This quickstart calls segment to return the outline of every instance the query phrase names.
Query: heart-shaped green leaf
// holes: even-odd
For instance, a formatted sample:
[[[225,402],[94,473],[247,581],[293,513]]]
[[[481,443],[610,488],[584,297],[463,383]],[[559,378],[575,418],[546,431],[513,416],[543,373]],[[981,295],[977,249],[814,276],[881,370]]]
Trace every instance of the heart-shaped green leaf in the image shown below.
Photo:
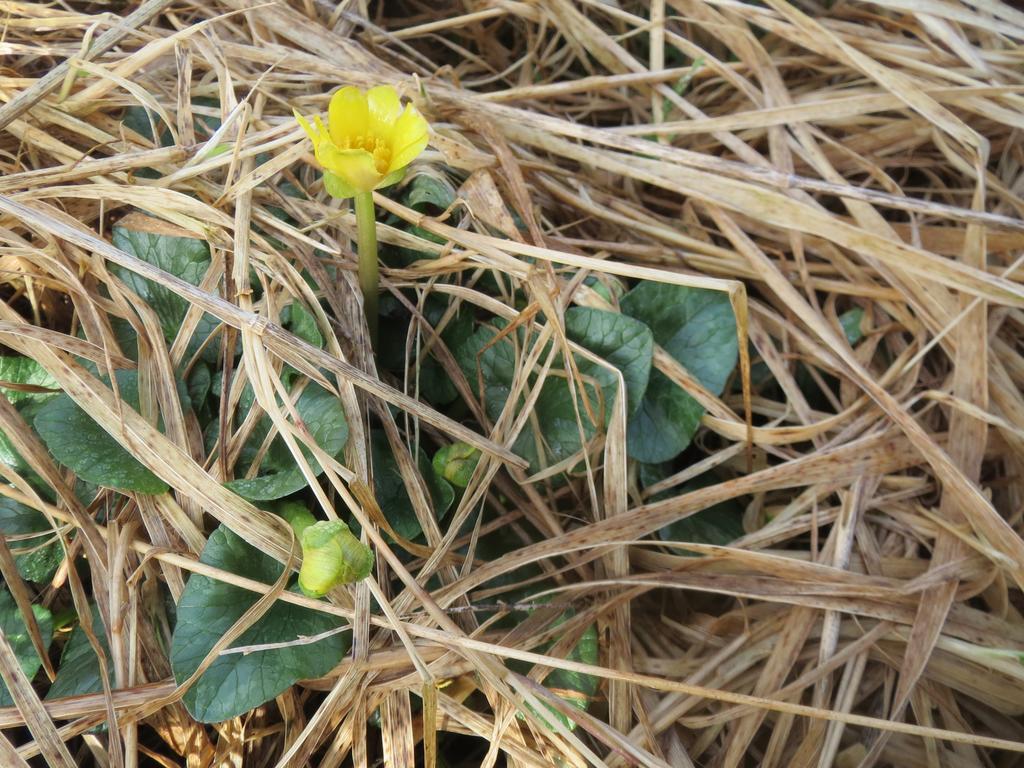
[[[122,442],[109,434],[66,394],[62,394],[46,402],[35,417],[34,426],[50,452],[57,461],[73,470],[80,478],[94,484],[118,490],[155,494],[167,492],[167,484],[132,456],[123,446]],[[126,405],[134,409],[139,407],[137,371],[117,371],[116,378],[119,394]]]
[[[235,717],[275,697],[299,680],[319,677],[330,671],[342,658],[348,646],[348,633],[333,634],[313,643],[303,643],[303,639],[340,627],[344,622],[327,614],[279,601],[234,643],[234,647],[296,641],[295,645],[246,653],[223,654],[211,665],[185,695],[183,701],[190,714],[201,722],[218,722]],[[200,574],[192,574],[177,606],[177,621],[172,639],[171,662],[175,679],[179,684],[191,676],[218,640],[260,597],[255,593]],[[282,565],[222,526],[211,534],[201,556],[201,562],[265,584],[272,584],[281,576]]]
[[[246,499],[262,501],[280,499],[306,487],[307,481],[283,440],[277,436],[266,454],[255,477],[239,479],[225,483],[228,487]],[[296,410],[318,445],[333,458],[340,456],[348,437],[348,425],[341,402],[337,397],[321,387],[311,383],[303,391],[296,403]],[[254,432],[247,444],[247,451],[243,451],[243,467],[247,466],[245,454],[253,455],[270,427],[270,420],[265,416],[260,425]],[[304,448],[304,454],[317,474],[323,471]]]
[[[620,305],[622,312],[646,324],[652,331],[654,340],[716,396],[721,393],[738,357],[735,318],[726,292],[644,281],[640,283],[622,298]],[[658,371],[652,373],[643,401],[628,426],[627,451],[631,457],[644,462],[660,462],[672,459],[688,446],[704,412],[703,407]]]

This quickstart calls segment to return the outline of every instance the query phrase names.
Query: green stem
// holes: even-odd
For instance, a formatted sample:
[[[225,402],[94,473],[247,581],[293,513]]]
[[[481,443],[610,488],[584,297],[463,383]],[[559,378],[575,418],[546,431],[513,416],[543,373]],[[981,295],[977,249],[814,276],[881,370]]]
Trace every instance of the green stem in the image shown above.
[[[378,336],[378,257],[376,235],[376,221],[372,192],[356,193],[354,200],[358,234],[359,282],[363,297],[364,308],[372,347],[376,351]]]

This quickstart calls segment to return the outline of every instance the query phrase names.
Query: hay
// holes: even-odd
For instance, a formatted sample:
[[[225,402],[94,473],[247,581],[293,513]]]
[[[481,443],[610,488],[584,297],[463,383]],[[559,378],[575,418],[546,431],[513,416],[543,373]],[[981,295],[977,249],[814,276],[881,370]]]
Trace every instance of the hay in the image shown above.
[[[17,410],[0,397],[0,427],[54,499],[4,465],[3,495],[45,513],[63,547],[86,558],[37,590],[16,575],[13,536],[0,549],[0,571],[26,618],[34,601],[61,608],[98,602],[111,652],[111,684],[101,693],[42,702],[0,635],[0,668],[17,705],[0,710],[0,761],[16,766],[39,754],[51,765],[182,765],[374,765],[572,765],[731,766],[1009,765],[1024,748],[1024,620],[1020,611],[1024,574],[1024,425],[1022,152],[1024,13],[1000,2],[742,3],[693,0],[454,3],[147,1],[114,14],[87,3],[1,3],[7,64],[0,76],[0,188],[1,344],[40,363],[67,393],[172,489],[161,496],[101,494],[87,507]],[[741,363],[725,396],[712,394],[662,349],[653,364],[706,408],[691,464],[641,490],[627,456],[622,402],[591,449],[533,477],[511,447],[541,389],[526,374],[553,375],[553,350],[571,347],[561,318],[569,305],[612,308],[583,278],[594,275],[699,287],[727,293],[739,323]],[[335,86],[393,84],[433,122],[435,138],[413,172],[463,179],[453,208],[432,218],[380,193],[380,242],[436,256],[383,272],[383,285],[412,312],[405,377],[378,374],[368,351],[353,274],[354,217],[326,193],[291,110],[323,111]],[[297,556],[288,526],[222,486],[254,420],[209,450],[179,401],[172,373],[197,362],[185,343],[206,311],[221,323],[213,347],[244,352],[225,377],[219,424],[228,425],[247,381],[295,457],[321,516],[353,515],[378,557],[373,577],[319,602],[197,561],[218,522],[285,563]],[[208,729],[189,718],[168,667],[157,583],[177,600],[191,574],[210,576],[263,596],[218,644],[223,650],[277,600],[352,621],[353,652],[326,677],[302,682],[252,714]],[[447,297],[525,330],[514,393],[526,399],[491,424],[439,333],[423,316],[429,295]],[[110,245],[111,224],[142,212],[137,225],[210,242],[211,268],[196,286]],[[452,518],[437,523],[415,457],[420,437],[474,444],[484,456]],[[343,461],[320,450],[280,384],[283,365],[340,397],[351,431]],[[368,489],[370,418],[382,426],[426,542],[405,541]],[[745,534],[729,546],[671,547],[648,537],[666,525],[733,498],[743,500]],[[495,583],[528,563],[538,565],[552,602],[574,605],[575,617],[554,628],[559,611],[539,610],[512,630],[485,618],[524,583]],[[143,275],[190,303],[178,340],[167,344],[153,310],[112,269]],[[419,397],[419,364],[431,352],[469,404],[464,422],[439,412]],[[141,413],[98,375],[136,366],[118,345],[110,320],[129,321],[140,336]],[[586,714],[538,686],[541,669],[567,669],[603,680]],[[280,308],[296,302],[315,318],[323,350],[285,330]],[[503,528],[521,544],[495,560],[475,556],[480,537]],[[599,628],[599,665],[564,660],[591,623]],[[123,123],[126,109],[142,106],[167,147]],[[519,309],[480,288],[491,276],[527,301]],[[839,317],[862,309],[858,345],[847,343]],[[537,716],[545,700],[577,725],[551,728]],[[480,747],[471,758],[444,751],[453,733]],[[714,468],[721,482],[681,493],[691,479]],[[582,461],[587,468],[564,487],[549,481]],[[528,677],[509,672],[510,659],[539,664]],[[220,127],[196,134],[204,115]],[[497,515],[481,524],[482,503]]]

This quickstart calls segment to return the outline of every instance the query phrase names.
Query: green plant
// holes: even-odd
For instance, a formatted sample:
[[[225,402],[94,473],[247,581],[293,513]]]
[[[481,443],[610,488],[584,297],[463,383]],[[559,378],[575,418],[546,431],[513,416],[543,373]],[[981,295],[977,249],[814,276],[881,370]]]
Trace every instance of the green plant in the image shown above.
[[[416,321],[433,325],[432,335],[411,370],[423,379],[422,396],[449,415],[485,432],[518,430],[511,447],[528,461],[528,479],[557,489],[585,477],[623,396],[628,454],[653,481],[647,467],[673,461],[689,446],[703,413],[702,406],[653,364],[657,345],[713,394],[720,394],[737,361],[736,327],[727,295],[715,291],[642,281],[606,283],[588,280],[604,307],[568,306],[561,318],[509,322],[516,314],[496,315],[437,293],[428,297],[419,321],[408,310],[418,297],[386,304],[388,321],[415,334]],[[287,588],[318,598],[337,584],[363,579],[370,571],[374,554],[349,530],[360,531],[357,520],[318,520],[309,483],[323,474],[322,461],[344,461],[350,418],[337,395],[288,365],[280,369],[277,406],[294,416],[312,444],[299,444],[304,470],[271,414],[264,411],[252,382],[224,376],[241,363],[241,346],[210,314],[197,313],[177,291],[118,265],[111,272],[153,312],[163,343],[178,350],[174,387],[157,393],[139,371],[125,367],[106,380],[124,408],[157,415],[154,426],[164,431],[168,407],[196,421],[209,457],[230,450],[228,490],[289,518],[303,556],[302,570]],[[183,698],[196,719],[210,722],[232,717],[274,697],[300,679],[324,674],[339,661],[348,643],[343,620],[278,601],[231,645],[255,650],[223,653],[210,664]],[[115,501],[167,493],[171,486],[125,442],[102,426],[31,359],[0,358],[2,378],[17,386],[7,396],[61,465],[74,472],[85,501],[100,493]],[[258,601],[256,594],[206,575],[193,574],[177,604],[169,656],[178,682],[190,678],[223,634]],[[199,286],[213,262],[206,239],[134,214],[114,226],[112,240],[118,248],[178,279]],[[481,456],[477,447],[428,437],[408,447],[429,511],[441,525],[459,503]],[[392,529],[405,541],[425,541],[409,478],[381,429],[373,429],[369,441],[376,499]],[[60,565],[64,550],[50,533],[51,521],[38,511],[6,499],[0,507],[0,529],[20,543],[14,553],[23,578],[48,579]],[[221,525],[209,535],[200,562],[269,585],[282,577],[281,564]],[[100,666],[92,646],[77,628],[65,648],[53,695],[95,691],[100,687]],[[417,175],[392,194],[415,210],[438,212],[453,205],[455,184],[437,172]],[[411,239],[381,252],[383,262],[410,265],[437,257],[437,238],[418,226],[392,218],[390,224],[407,229]],[[316,308],[293,300],[279,308],[277,321],[302,341],[323,349],[325,341]],[[145,357],[137,323],[115,316],[111,326],[129,365]],[[479,296],[509,300],[529,311],[528,298],[496,274],[486,274],[476,288]],[[386,375],[404,376],[408,362],[395,334],[382,346],[378,360]],[[594,677],[561,683],[564,672],[551,673],[548,684],[580,691],[571,704],[585,709],[597,686]],[[589,628],[570,658],[596,660],[597,638]],[[23,472],[29,469],[10,441],[0,441],[0,459]],[[484,521],[500,514],[501,499],[480,508]],[[254,274],[248,287],[258,299],[267,286]],[[25,647],[26,672],[35,672],[34,649]],[[105,642],[101,615],[91,623]],[[35,477],[40,493],[53,493],[46,483]],[[549,333],[552,322],[561,325],[565,336]],[[544,582],[515,595],[526,598]],[[95,361],[81,361],[95,372]]]

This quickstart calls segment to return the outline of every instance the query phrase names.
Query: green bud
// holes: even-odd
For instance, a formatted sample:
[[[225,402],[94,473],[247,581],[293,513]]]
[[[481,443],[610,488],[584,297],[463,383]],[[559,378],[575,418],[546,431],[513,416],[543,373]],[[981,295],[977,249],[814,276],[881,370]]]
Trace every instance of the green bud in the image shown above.
[[[454,486],[461,488],[467,487],[480,458],[480,451],[465,442],[456,442],[440,449],[433,457],[433,467],[435,472]]]
[[[299,585],[304,594],[311,597],[321,597],[337,584],[355,582],[367,577],[372,569],[374,558],[372,550],[357,539],[343,521],[318,521],[302,530],[301,539],[303,560],[299,575]]]
[[[293,530],[297,540],[301,542],[301,538],[305,529],[315,524],[317,521],[313,514],[302,504],[295,502],[285,502],[279,505],[278,511],[279,515],[289,523]]]

